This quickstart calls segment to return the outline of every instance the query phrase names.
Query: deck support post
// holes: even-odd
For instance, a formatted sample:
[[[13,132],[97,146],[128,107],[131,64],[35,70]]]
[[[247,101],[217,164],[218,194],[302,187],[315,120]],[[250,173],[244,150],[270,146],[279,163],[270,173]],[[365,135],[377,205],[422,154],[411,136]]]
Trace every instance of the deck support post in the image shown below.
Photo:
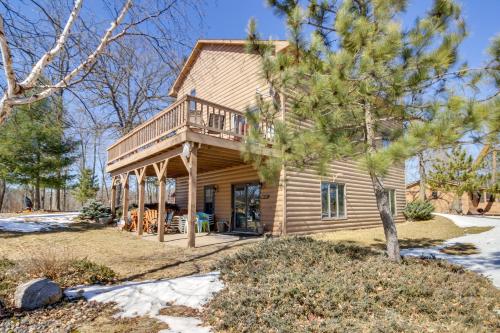
[[[124,226],[125,226],[129,223],[128,218],[128,212],[129,192],[129,173],[127,172],[124,174],[120,175],[121,185],[123,189],[123,194],[122,213],[122,217],[124,222]]]
[[[165,188],[166,184],[167,168],[169,159],[158,163],[154,163],[153,166],[155,170],[159,184],[158,193],[158,242],[164,242],[165,222]]]
[[[196,201],[197,179],[197,154],[198,146],[191,142],[185,143],[183,154],[182,153],[181,158],[189,174],[189,178],[188,203],[188,248],[195,248],[195,232],[196,210]]]
[[[111,214],[113,220],[116,216],[116,178],[114,177],[113,176],[112,180],[110,204]]]
[[[145,206],[144,208],[145,200],[145,173],[146,167],[144,167],[139,169],[135,169],[134,171],[136,175],[138,183],[138,216],[137,231],[137,235],[141,236],[143,233],[143,225]]]

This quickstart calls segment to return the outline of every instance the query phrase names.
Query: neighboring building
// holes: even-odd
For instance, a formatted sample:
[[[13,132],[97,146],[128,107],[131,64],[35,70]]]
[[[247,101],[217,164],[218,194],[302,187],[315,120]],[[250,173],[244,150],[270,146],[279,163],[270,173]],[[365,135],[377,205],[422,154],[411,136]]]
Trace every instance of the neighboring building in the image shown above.
[[[322,177],[312,170],[282,169],[279,184],[274,185],[260,182],[257,172],[251,165],[244,162],[240,155],[247,125],[244,110],[255,103],[256,92],[270,99],[269,87],[260,75],[261,63],[258,55],[245,53],[245,40],[199,40],[169,92],[176,100],[173,104],[120,139],[108,148],[108,159],[107,170],[113,177],[113,187],[128,182],[129,176],[135,174],[142,183],[145,175],[166,177],[176,179],[175,203],[182,208],[216,214],[215,219],[227,221],[232,230],[240,232],[268,232],[275,235],[311,233],[339,229],[373,227],[381,224],[380,218],[370,178],[367,172],[359,169],[355,162],[347,160],[332,161],[329,174]],[[397,222],[405,221],[402,213],[405,203],[404,165],[392,167],[385,179],[385,185],[390,189],[391,207]],[[282,52],[289,44],[285,41],[274,41],[275,52]],[[282,107],[281,119],[287,120],[286,104],[282,96],[272,96],[280,99]],[[264,147],[262,154],[267,155],[273,154],[270,147]],[[272,128],[265,130],[266,135],[272,136],[273,132]]]
[[[496,215],[500,215],[500,200],[499,196],[493,196],[485,191],[477,191],[472,196],[468,193],[464,193],[461,198],[462,213],[467,214],[475,214]],[[426,193],[426,198],[435,206],[435,212],[444,213],[450,212],[454,196],[452,193],[432,190],[429,186],[427,186]],[[406,198],[407,202],[411,202],[419,198],[420,184],[420,180],[406,185]]]

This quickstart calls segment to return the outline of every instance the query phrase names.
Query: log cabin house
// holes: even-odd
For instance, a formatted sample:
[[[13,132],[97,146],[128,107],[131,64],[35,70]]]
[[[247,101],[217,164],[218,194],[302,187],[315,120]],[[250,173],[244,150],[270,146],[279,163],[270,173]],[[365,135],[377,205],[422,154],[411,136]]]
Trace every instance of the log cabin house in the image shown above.
[[[332,161],[330,174],[321,178],[313,169],[298,170],[282,169],[278,185],[271,185],[260,181],[257,172],[251,165],[244,162],[240,155],[246,127],[245,109],[255,103],[256,94],[269,94],[269,89],[260,75],[261,62],[259,56],[245,52],[245,40],[199,40],[196,44],[169,92],[170,96],[177,99],[170,106],[119,139],[108,148],[107,170],[113,178],[111,207],[116,210],[116,186],[123,186],[121,207],[128,207],[128,185],[132,176],[136,176],[139,186],[139,234],[144,214],[144,182],[146,176],[157,176],[159,185],[158,202],[165,202],[165,183],[167,178],[176,178],[175,200],[178,206],[188,210],[188,246],[194,246],[194,214],[198,211],[215,214],[215,219],[227,221],[232,231],[254,233],[263,232],[278,235],[315,233],[334,230],[373,227],[381,224],[369,175],[357,167],[355,162],[347,160]],[[404,221],[402,210],[405,204],[404,166],[394,166],[385,180],[390,196],[391,209],[398,222]],[[276,53],[287,49],[287,41],[273,41]],[[286,104],[281,97],[282,112],[280,116],[287,120]],[[262,149],[263,155],[272,154],[270,147]],[[159,216],[165,215],[163,204],[159,205]],[[163,230],[158,230],[158,240],[163,241]],[[272,129],[262,132],[272,135]]]

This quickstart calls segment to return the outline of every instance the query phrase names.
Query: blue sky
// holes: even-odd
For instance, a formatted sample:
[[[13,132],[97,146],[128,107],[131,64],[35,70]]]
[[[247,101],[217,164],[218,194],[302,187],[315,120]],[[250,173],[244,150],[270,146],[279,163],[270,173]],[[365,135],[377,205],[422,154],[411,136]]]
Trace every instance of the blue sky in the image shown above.
[[[245,29],[250,17],[256,17],[259,30],[262,36],[284,39],[286,35],[283,20],[274,15],[273,11],[265,6],[265,0],[208,0],[205,13],[205,28],[203,32],[203,38],[224,39],[246,38]],[[468,25],[469,36],[463,44],[461,50],[462,60],[466,60],[471,67],[479,65],[486,60],[485,50],[489,44],[490,39],[496,34],[500,33],[500,0],[460,0],[464,16]],[[408,10],[405,16],[411,23],[417,16],[421,16],[433,1],[430,0],[410,0]]]

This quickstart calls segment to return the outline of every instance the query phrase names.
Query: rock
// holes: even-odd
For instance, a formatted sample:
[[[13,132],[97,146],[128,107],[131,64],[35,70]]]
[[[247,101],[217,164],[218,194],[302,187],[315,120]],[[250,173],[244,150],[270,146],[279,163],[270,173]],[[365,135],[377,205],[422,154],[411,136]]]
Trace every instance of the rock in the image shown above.
[[[46,278],[41,278],[32,280],[17,287],[14,296],[14,303],[17,308],[28,310],[32,310],[58,302],[62,297],[62,291],[58,284]]]

